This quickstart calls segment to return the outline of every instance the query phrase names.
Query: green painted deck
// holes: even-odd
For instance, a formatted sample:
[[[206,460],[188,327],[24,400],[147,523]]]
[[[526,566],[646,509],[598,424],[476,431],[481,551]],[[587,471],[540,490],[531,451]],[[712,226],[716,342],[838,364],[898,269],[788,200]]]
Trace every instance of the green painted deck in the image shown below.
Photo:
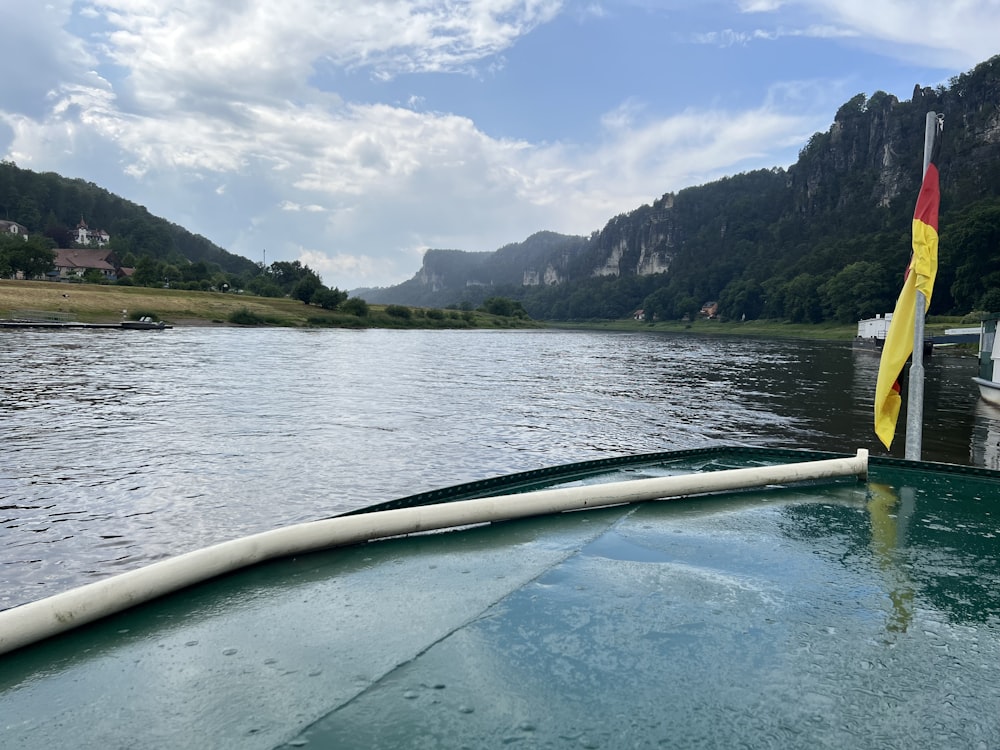
[[[1000,473],[873,459],[868,484],[847,480],[561,514],[371,543],[268,563],[215,580],[0,658],[0,747],[285,748],[686,747],[876,748],[899,747],[991,748],[1000,746]],[[817,458],[813,453],[711,450],[659,456],[633,466],[624,461],[593,462],[571,470],[568,482],[598,481]],[[553,473],[514,479],[522,489],[563,481]],[[438,496],[437,500],[497,492],[495,482]]]

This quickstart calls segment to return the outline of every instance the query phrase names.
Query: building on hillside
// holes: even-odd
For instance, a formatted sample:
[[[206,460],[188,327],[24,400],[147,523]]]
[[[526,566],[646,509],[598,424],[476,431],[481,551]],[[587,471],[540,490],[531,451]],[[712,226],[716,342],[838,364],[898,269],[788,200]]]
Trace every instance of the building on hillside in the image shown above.
[[[76,244],[86,246],[95,245],[99,248],[105,247],[110,240],[110,235],[104,230],[91,230],[82,217],[76,229]]]
[[[123,268],[112,250],[100,249],[87,249],[71,248],[69,249],[57,249],[53,274],[54,280],[65,281],[82,278],[86,272],[92,270],[96,271],[105,279],[109,281],[115,281],[120,278],[131,275],[132,269]]]
[[[7,236],[20,236],[26,241],[28,240],[29,236],[27,228],[19,223],[7,220],[0,220],[0,234]]]

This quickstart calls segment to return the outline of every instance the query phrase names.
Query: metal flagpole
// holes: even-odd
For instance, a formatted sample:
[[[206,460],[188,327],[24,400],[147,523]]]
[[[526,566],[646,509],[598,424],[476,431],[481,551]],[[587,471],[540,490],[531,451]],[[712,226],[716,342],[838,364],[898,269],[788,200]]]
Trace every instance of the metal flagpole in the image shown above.
[[[913,349],[909,377],[907,408],[907,423],[905,445],[905,460],[921,460],[922,447],[923,402],[924,382],[923,349],[925,325],[926,301],[923,293],[917,289],[916,295],[915,308]],[[937,126],[937,114],[932,111],[926,114],[923,172],[925,176],[930,162]]]

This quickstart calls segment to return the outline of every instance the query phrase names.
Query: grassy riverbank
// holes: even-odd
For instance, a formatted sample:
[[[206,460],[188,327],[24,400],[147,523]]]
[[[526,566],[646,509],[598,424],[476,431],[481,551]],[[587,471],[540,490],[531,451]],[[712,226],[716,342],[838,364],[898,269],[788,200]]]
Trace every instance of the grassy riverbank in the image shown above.
[[[64,313],[75,321],[93,323],[120,322],[126,309],[130,318],[145,314],[175,325],[228,325],[241,324],[295,327],[323,326],[361,328],[369,327],[392,328],[494,328],[539,327],[538,323],[474,312],[468,313],[451,310],[427,310],[394,306],[371,305],[368,315],[362,317],[337,311],[329,311],[287,298],[270,298],[224,293],[122,286],[0,280],[0,319],[10,318],[17,309]]]
[[[148,315],[175,325],[221,325],[248,324],[297,327],[309,326],[415,328],[492,328],[541,327],[541,323],[500,317],[478,312],[466,313],[450,310],[426,310],[409,307],[410,317],[390,314],[386,306],[372,305],[367,316],[361,317],[337,311],[328,311],[287,298],[269,298],[223,293],[135,287],[0,280],[0,319],[9,318],[16,309],[66,313],[73,320],[92,323],[120,322],[123,309],[132,317]],[[857,325],[825,324],[795,324],[783,321],[724,321],[700,319],[692,322],[664,321],[651,323],[629,320],[547,324],[564,329],[664,332],[668,333],[850,341],[856,335]],[[978,325],[962,318],[931,317],[927,323],[927,334],[942,334],[945,328]]]

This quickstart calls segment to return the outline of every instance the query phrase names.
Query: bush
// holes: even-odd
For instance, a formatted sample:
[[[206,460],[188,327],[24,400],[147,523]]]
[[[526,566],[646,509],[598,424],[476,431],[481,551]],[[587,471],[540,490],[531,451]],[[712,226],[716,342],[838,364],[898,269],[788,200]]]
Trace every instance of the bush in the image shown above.
[[[347,293],[339,290],[335,288],[331,289],[323,287],[313,292],[311,299],[311,303],[319,306],[324,309],[333,310],[340,306],[347,298]]]
[[[390,316],[408,320],[412,318],[412,312],[410,308],[398,305],[388,305],[385,309],[386,314]]]
[[[349,299],[341,305],[341,311],[357,316],[358,318],[365,317],[369,314],[369,305],[364,299],[357,297]]]
[[[977,306],[977,309],[994,313],[1000,311],[1000,289],[993,288],[982,295]]]
[[[267,322],[264,318],[245,307],[228,314],[228,322],[239,325],[263,325]]]
[[[527,314],[522,305],[519,301],[513,300],[507,298],[494,296],[486,299],[480,309],[487,313],[503,317],[507,317],[528,318]]]

